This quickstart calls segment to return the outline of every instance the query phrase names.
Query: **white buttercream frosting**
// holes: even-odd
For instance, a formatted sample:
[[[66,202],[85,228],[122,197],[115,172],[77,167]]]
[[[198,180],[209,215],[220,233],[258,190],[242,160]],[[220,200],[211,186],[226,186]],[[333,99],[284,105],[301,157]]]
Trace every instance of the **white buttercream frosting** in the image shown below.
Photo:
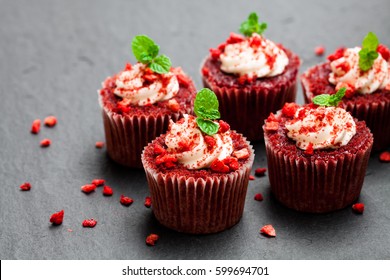
[[[356,133],[356,125],[352,116],[345,110],[341,108],[329,107],[320,107],[316,108],[302,107],[297,110],[293,119],[286,122],[285,126],[288,131],[287,136],[296,141],[296,145],[301,149],[306,150],[310,142],[312,145],[313,149],[318,149],[337,148],[348,144],[351,139]]]
[[[165,142],[169,154],[174,154],[180,164],[189,169],[197,169],[206,168],[210,166],[212,162],[216,159],[222,160],[231,155],[233,151],[233,143],[230,134],[230,130],[223,133],[218,133],[212,136],[215,139],[216,143],[213,148],[210,149],[205,141],[204,136],[196,124],[196,117],[190,115],[184,114],[184,118],[175,123],[171,121],[169,129],[166,135]],[[183,145],[187,148],[183,150]]]
[[[224,52],[220,55],[221,65],[221,70],[227,73],[260,77],[272,77],[281,74],[284,70],[289,61],[287,56],[283,49],[278,46],[273,42],[264,38],[255,32],[251,37],[247,38],[241,42],[226,45]]]
[[[145,73],[146,65],[137,62],[130,70],[124,70],[118,74],[115,82],[117,87],[114,90],[114,94],[124,99],[128,100],[130,104],[135,105],[142,106],[156,103],[156,102],[170,99],[178,93],[179,89],[179,84],[175,74],[171,73],[161,74],[153,73],[151,74]],[[145,79],[145,75],[153,75],[153,81],[148,81]]]
[[[331,62],[330,65],[332,71],[329,75],[329,82],[336,85],[336,90],[346,85],[353,88],[356,92],[364,94],[369,94],[381,89],[388,87],[390,90],[390,66],[386,60],[379,54],[375,60],[373,65],[368,71],[361,71],[359,67],[359,55],[360,47],[353,48],[349,48],[344,50],[343,56]]]

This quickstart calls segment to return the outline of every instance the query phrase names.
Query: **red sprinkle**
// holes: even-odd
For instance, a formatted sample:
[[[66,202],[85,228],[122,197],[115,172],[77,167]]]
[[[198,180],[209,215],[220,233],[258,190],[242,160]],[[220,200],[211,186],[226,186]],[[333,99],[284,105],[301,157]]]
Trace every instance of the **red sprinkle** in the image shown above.
[[[386,152],[382,152],[379,157],[380,161],[383,162],[390,162],[390,152],[388,151],[384,151]]]
[[[123,195],[121,195],[120,198],[120,203],[125,206],[129,206],[133,203],[133,199],[132,199],[129,197],[127,197]]]
[[[309,143],[305,151],[304,150],[304,154],[310,156],[314,154],[313,144],[311,143]]]
[[[219,121],[219,127],[220,125],[218,132],[218,133],[222,133],[226,132],[230,129],[230,125],[226,122],[222,120]]]
[[[96,220],[92,219],[87,219],[83,221],[82,224],[83,227],[87,227],[92,228],[96,226],[97,222]]]
[[[51,215],[50,220],[51,223],[55,225],[59,225],[62,224],[64,215],[64,210],[62,210],[60,211],[55,213]]]
[[[254,200],[259,201],[263,201],[263,195],[261,193],[257,193],[254,197]]]
[[[84,185],[81,187],[81,191],[87,194],[91,193],[91,192],[95,191],[96,187],[96,185],[92,184],[86,184],[88,185]]]
[[[257,168],[255,171],[255,175],[259,177],[264,176],[266,171],[268,170],[265,168]]]
[[[50,146],[51,142],[51,140],[46,138],[44,139],[40,142],[40,146],[42,147],[46,147]]]
[[[168,105],[167,103],[169,109],[174,112],[178,112],[180,110],[180,106],[176,99],[172,99],[168,101]]]
[[[149,246],[154,246],[157,241],[159,238],[160,237],[156,234],[150,234],[150,235],[146,237],[146,244]]]
[[[104,186],[102,192],[104,196],[111,196],[113,195],[113,191],[111,187],[107,186]]]
[[[54,116],[49,116],[44,119],[44,124],[49,127],[54,127],[56,125],[57,121],[56,117]]]
[[[151,197],[146,197],[145,199],[144,206],[148,208],[150,208],[152,203]]]
[[[95,143],[95,147],[99,149],[103,148],[104,146],[104,142],[100,141],[98,141]]]
[[[38,134],[40,130],[40,127],[41,123],[40,119],[37,119],[32,122],[31,133],[36,134]]]
[[[255,180],[255,177],[253,175],[249,175],[249,180]]]
[[[357,204],[353,204],[352,207],[352,208],[355,213],[362,214],[364,211],[365,205],[362,203],[355,203]]]
[[[104,179],[93,179],[91,183],[92,184],[96,186],[99,186],[104,185],[105,181]]]
[[[322,46],[317,46],[315,49],[315,54],[318,56],[322,56],[325,52],[325,48]]]
[[[272,225],[269,224],[264,226],[260,229],[260,233],[261,233],[269,237],[274,237],[276,236],[276,232]]]
[[[20,188],[22,191],[29,191],[31,188],[31,184],[28,182],[23,183],[25,184],[20,185],[19,189]]]

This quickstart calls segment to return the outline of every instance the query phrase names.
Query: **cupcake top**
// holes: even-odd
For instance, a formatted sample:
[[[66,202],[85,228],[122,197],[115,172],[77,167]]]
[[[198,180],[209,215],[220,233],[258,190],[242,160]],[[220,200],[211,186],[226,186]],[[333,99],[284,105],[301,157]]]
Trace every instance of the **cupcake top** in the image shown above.
[[[390,90],[390,52],[388,48],[380,44],[378,39],[374,33],[369,32],[362,42],[362,47],[348,48],[343,48],[339,49],[333,54],[328,57],[330,62],[331,72],[329,75],[329,82],[335,85],[337,90],[343,87],[347,88],[346,96],[351,97],[354,93],[367,94],[371,94],[378,90],[383,89]]]
[[[332,149],[336,149],[341,147],[347,145],[356,133],[356,124],[349,112],[341,108],[336,107],[346,93],[346,88],[342,88],[336,94],[332,95],[324,94],[317,96],[313,99],[313,104],[306,105],[301,107],[294,103],[286,103],[280,113],[284,116],[288,118],[284,124],[286,131],[287,137],[295,141],[296,145],[299,149],[304,150],[309,154],[313,153],[313,150]],[[277,117],[272,114],[266,121],[265,126],[266,130],[279,130],[279,121]]]
[[[209,169],[212,172],[227,173],[237,170],[240,165],[239,161],[248,159],[250,155],[249,151],[237,138],[238,135],[230,130],[230,126],[222,120],[216,121],[220,116],[218,109],[218,100],[214,93],[208,89],[202,89],[196,96],[194,106],[194,110],[197,117],[184,113],[184,117],[175,123],[171,121],[167,132],[164,136],[163,143],[155,143],[154,150],[156,156],[155,165],[164,165],[165,168],[173,168],[179,165],[189,170]]]
[[[282,47],[267,39],[261,35],[267,27],[267,23],[259,23],[257,13],[251,13],[246,21],[241,24],[240,31],[244,36],[232,32],[226,42],[222,44],[216,49],[210,49],[211,55],[214,59],[220,59],[221,63],[220,70],[226,73],[238,75],[241,77],[245,76],[250,79],[266,77],[273,77],[283,73],[289,62],[288,56],[284,51]]]

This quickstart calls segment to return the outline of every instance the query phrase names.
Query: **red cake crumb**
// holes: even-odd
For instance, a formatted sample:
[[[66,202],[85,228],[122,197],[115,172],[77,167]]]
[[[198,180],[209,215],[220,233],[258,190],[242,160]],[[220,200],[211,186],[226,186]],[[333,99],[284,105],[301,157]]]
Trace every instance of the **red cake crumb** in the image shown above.
[[[81,191],[87,194],[91,193],[91,192],[95,191],[96,187],[96,185],[92,184],[86,184],[88,185],[84,185],[81,187]]]
[[[230,128],[230,125],[226,122],[222,120],[220,120],[219,123],[219,128],[218,133],[223,133],[227,132]]]
[[[40,127],[41,123],[40,119],[37,119],[32,122],[31,133],[36,134],[38,134],[40,130]]]
[[[105,187],[104,185],[102,192],[104,196],[111,196],[113,195],[113,191],[112,188],[106,185]]]
[[[215,60],[219,59],[220,55],[221,55],[221,51],[218,49],[209,48],[211,49],[209,50],[212,58]]]
[[[279,123],[277,122],[273,122],[275,121],[269,122],[267,121],[265,124],[265,130],[268,131],[277,131],[279,127]]]
[[[379,52],[383,58],[384,60],[389,61],[390,55],[390,50],[384,45],[383,44],[379,44],[378,49],[377,47],[377,52]]]
[[[209,74],[209,69],[207,67],[203,67],[201,71],[202,71],[202,76],[203,74],[206,78]]]
[[[364,212],[365,206],[363,203],[355,203],[357,204],[353,204],[352,207],[353,211],[358,214],[362,214]]]
[[[154,147],[154,153],[158,155],[164,154],[163,155],[167,153],[167,152],[161,145],[157,144],[155,144]]]
[[[261,193],[257,193],[256,195],[255,193],[254,200],[259,201],[263,201],[263,195]]]
[[[304,150],[304,154],[310,156],[314,154],[313,144],[311,143],[309,143],[305,151]]]
[[[259,177],[261,177],[265,175],[265,172],[268,170],[265,168],[257,168],[255,171],[255,175]]]
[[[316,52],[314,53],[318,56],[322,56],[325,52],[325,48],[322,46],[317,46],[314,51]]]
[[[210,168],[211,170],[216,172],[225,173],[229,173],[230,169],[228,165],[224,164],[224,162],[217,159],[216,159],[211,163]]]
[[[44,119],[44,124],[48,127],[54,127],[56,125],[57,121],[56,117],[54,116],[49,116]]]
[[[96,220],[92,219],[87,219],[83,221],[82,224],[83,227],[87,227],[92,228],[96,226],[97,222]]]
[[[252,175],[250,175],[249,178],[249,180],[255,180],[255,177]]]
[[[228,166],[230,171],[235,171],[239,169],[239,165],[238,160],[236,157],[230,157],[230,156],[222,160],[223,163]]]
[[[92,184],[96,186],[99,186],[104,185],[105,181],[104,179],[93,179],[91,183]]]
[[[146,197],[144,202],[144,206],[148,208],[150,208],[152,203],[151,197]]]
[[[177,103],[176,99],[172,99],[168,101],[168,108],[174,112],[179,112],[180,108],[180,106],[178,102]]]
[[[149,246],[154,246],[157,241],[159,238],[160,237],[156,234],[150,234],[150,235],[146,237],[146,244]]]
[[[100,141],[98,141],[95,143],[95,147],[99,149],[103,148],[104,146],[104,142]]]
[[[162,154],[158,156],[157,157],[155,161],[157,165],[164,164],[166,168],[171,168],[175,166],[177,162],[177,158],[175,156],[167,154]]]
[[[50,222],[54,225],[58,225],[62,224],[64,216],[64,210],[62,210],[58,212],[52,214],[50,218]]]
[[[189,86],[191,83],[191,81],[189,77],[183,74],[177,74],[176,76],[178,81],[181,86],[185,87],[189,87]]]
[[[27,182],[23,183],[23,184],[19,186],[20,190],[25,191],[30,191],[31,187],[31,184],[28,182]]]
[[[233,152],[233,156],[234,156],[238,159],[245,159],[249,158],[249,152],[247,148],[243,148],[243,149],[236,151]]]
[[[299,107],[299,105],[295,103],[285,103],[285,104],[282,109],[282,114],[288,117],[292,117],[294,116],[296,112]]]
[[[216,139],[213,137],[206,135],[205,137],[204,135],[204,140],[206,144],[210,150],[214,148],[216,144]]]
[[[273,226],[269,224],[264,226],[260,229],[260,233],[264,234],[266,236],[270,237],[274,237],[276,236],[276,232]]]
[[[51,143],[51,140],[46,138],[44,139],[40,142],[40,146],[43,147],[49,147]]]
[[[338,59],[342,57],[343,57],[345,49],[344,47],[337,49],[334,53],[328,56],[328,60],[330,61],[333,61]]]
[[[122,195],[120,197],[120,203],[125,206],[129,206],[135,201],[132,198]]]
[[[380,161],[383,162],[390,162],[390,152],[388,151],[384,151],[386,152],[382,152],[379,157]]]
[[[231,32],[229,37],[226,41],[227,44],[232,44],[239,43],[245,40],[245,39],[242,35],[232,32]]]

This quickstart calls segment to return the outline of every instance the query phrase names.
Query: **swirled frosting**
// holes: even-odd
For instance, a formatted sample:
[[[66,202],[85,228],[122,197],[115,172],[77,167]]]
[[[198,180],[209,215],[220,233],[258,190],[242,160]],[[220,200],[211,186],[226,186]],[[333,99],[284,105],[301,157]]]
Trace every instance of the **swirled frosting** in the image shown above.
[[[360,47],[356,47],[354,48],[349,48],[344,50],[343,56],[332,61],[330,65],[332,71],[329,75],[329,82],[336,85],[336,89],[346,86],[361,94],[369,94],[381,89],[386,88],[390,89],[390,64],[383,58],[381,54],[376,58],[372,67],[366,71],[361,71],[359,67],[359,55]]]
[[[179,89],[179,84],[175,74],[171,72],[164,74],[151,73],[147,71],[147,66],[141,63],[137,63],[130,69],[126,69],[118,74],[115,82],[116,86],[114,94],[127,100],[131,104],[141,106],[153,104],[157,102],[170,99],[178,93]]]
[[[166,135],[165,142],[169,154],[174,154],[180,164],[189,169],[197,169],[206,168],[210,166],[212,162],[216,159],[222,160],[231,155],[233,151],[233,143],[229,131],[222,133],[218,133],[212,136],[204,136],[198,127],[196,121],[196,117],[185,114],[182,119],[175,123],[171,121],[169,129]],[[215,144],[212,148],[205,142],[205,137],[213,137],[215,140]]]
[[[296,145],[302,150],[306,150],[311,142],[313,149],[318,149],[337,148],[348,144],[350,140],[356,133],[356,125],[351,115],[345,110],[341,108],[331,107],[320,107],[316,108],[306,107],[301,107],[296,112],[293,119],[287,121],[285,125],[288,131],[287,136],[296,141]]]
[[[284,70],[289,61],[289,60],[285,52],[273,42],[264,38],[255,32],[251,37],[247,38],[240,42],[226,45],[224,52],[220,55],[221,65],[221,70],[227,73],[260,77],[272,77],[281,74]]]

